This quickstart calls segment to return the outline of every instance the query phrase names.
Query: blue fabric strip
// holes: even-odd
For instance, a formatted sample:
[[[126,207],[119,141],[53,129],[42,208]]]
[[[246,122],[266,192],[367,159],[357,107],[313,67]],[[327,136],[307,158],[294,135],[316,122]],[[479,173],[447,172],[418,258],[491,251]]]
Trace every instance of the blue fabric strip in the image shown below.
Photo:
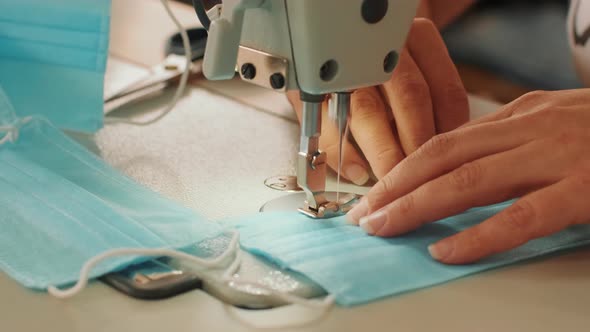
[[[45,0],[0,0],[0,19],[21,24],[28,24],[79,31],[92,32],[108,32],[109,28],[109,23],[110,9],[111,5],[110,0],[53,0],[49,1]]]
[[[78,48],[54,45],[46,43],[4,38],[0,37],[0,58],[6,59],[10,59],[63,66],[98,72],[104,72],[106,68],[107,54],[106,49],[100,50],[87,50]],[[100,44],[105,44],[108,36],[102,36],[103,41],[99,41]]]
[[[103,123],[103,73],[47,64],[7,59],[0,59],[0,84],[10,98],[18,116],[22,117],[34,114],[50,119],[53,124],[61,128],[87,132],[94,132],[101,128]]]
[[[108,51],[108,31],[98,32],[84,32],[72,30],[35,25],[11,22],[0,20],[0,37],[8,39],[37,43],[48,44],[54,46],[61,46],[86,50],[97,51]]]
[[[335,295],[337,303],[344,306],[358,305],[386,297],[438,284],[486,270],[511,264],[557,251],[590,244],[590,226],[576,226],[549,237],[535,240],[511,251],[491,257],[476,264],[459,266],[444,265],[432,259],[427,250],[427,246],[441,239],[477,224],[499,212],[511,203],[506,203],[472,210],[425,226],[419,230],[400,237],[387,239],[369,236],[356,226],[347,225],[343,217],[329,220],[313,220],[296,213],[264,213],[228,222],[240,230],[242,247],[254,254],[265,257],[282,267],[302,273]]]
[[[107,250],[118,248],[183,248],[220,235],[222,230],[218,224],[207,221],[204,217],[141,186],[112,168],[67,137],[45,120],[34,119],[20,127],[18,140],[0,146],[0,212],[0,269],[28,288],[43,289],[50,285],[66,285],[77,280],[80,268],[89,259]],[[100,264],[90,272],[93,279],[107,273],[151,258],[126,256],[110,259]]]

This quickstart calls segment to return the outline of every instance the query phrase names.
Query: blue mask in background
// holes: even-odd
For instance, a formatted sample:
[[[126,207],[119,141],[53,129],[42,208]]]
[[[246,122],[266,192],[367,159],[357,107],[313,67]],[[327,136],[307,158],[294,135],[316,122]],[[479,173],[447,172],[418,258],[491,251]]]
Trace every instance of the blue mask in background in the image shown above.
[[[37,114],[47,119],[60,128],[93,133],[102,127],[103,119],[103,97],[104,75],[107,60],[110,17],[110,0],[0,0],[0,82],[13,103],[19,117]]]
[[[35,117],[17,118],[0,89],[0,141],[4,141],[0,147],[0,268],[27,288],[44,289],[51,285],[60,286],[77,281],[81,266],[89,259],[107,250],[118,248],[182,248],[221,234],[220,226],[189,210],[139,185],[112,168],[67,137],[46,121]],[[117,257],[104,262],[92,271],[90,277],[97,277],[106,273],[150,258],[126,257]]]
[[[317,283],[335,297],[338,304],[348,306],[361,304],[385,297],[445,282],[482,271],[514,263],[560,250],[577,247],[590,243],[590,226],[575,226],[554,235],[532,241],[525,245],[505,253],[499,254],[475,264],[459,266],[444,265],[433,260],[428,253],[427,246],[441,239],[481,222],[499,212],[511,203],[505,203],[477,209],[427,225],[416,231],[400,237],[387,239],[366,235],[359,227],[347,225],[343,217],[329,220],[313,220],[296,213],[264,213],[248,218],[237,219],[237,226],[241,236],[241,244],[248,251],[267,258],[281,266],[302,273]]]

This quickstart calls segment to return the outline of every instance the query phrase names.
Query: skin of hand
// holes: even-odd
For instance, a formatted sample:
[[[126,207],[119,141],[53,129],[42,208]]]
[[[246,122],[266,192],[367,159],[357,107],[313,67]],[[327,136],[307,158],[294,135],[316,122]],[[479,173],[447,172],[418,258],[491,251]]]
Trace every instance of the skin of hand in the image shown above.
[[[406,157],[438,133],[445,133],[467,122],[469,118],[468,99],[463,85],[436,26],[429,19],[419,18],[414,20],[408,36],[405,49],[401,53],[398,64],[389,81],[380,86],[358,89],[351,96],[351,107],[350,131],[358,149],[348,140],[344,145],[344,158],[342,168],[343,177],[358,185],[364,185],[370,178],[370,169],[379,180]],[[327,153],[329,166],[333,169],[338,169],[338,133],[336,125],[329,120],[327,114],[327,105],[323,105],[322,134],[319,148]],[[301,121],[301,102],[297,91],[287,93]]]
[[[474,262],[487,256],[517,247],[533,239],[546,236],[577,224],[590,223],[590,88],[552,92],[535,92],[525,95],[494,113],[469,123],[453,131],[434,137],[397,166],[374,187],[370,192],[348,215],[350,222],[359,224],[368,234],[386,237],[397,236],[416,229],[423,225],[461,212],[472,207],[482,206],[519,198],[513,205],[478,225],[431,245],[429,250],[433,258],[448,264],[462,264]]]

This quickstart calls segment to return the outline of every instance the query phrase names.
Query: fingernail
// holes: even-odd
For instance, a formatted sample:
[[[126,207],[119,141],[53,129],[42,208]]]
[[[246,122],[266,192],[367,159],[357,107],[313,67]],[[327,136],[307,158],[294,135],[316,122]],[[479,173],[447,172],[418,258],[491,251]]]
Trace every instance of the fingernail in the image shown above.
[[[349,211],[346,216],[346,219],[349,224],[358,225],[359,223],[360,218],[361,218],[367,215],[369,210],[368,201],[366,197],[363,197],[360,202]]]
[[[387,220],[387,214],[382,211],[378,211],[368,216],[360,218],[360,227],[367,233],[371,235],[375,235],[385,224]]]
[[[346,166],[344,170],[343,171],[346,177],[355,184],[358,185],[363,185],[367,183],[369,179],[369,174],[365,168],[360,165],[356,164],[351,164],[347,166]]]
[[[429,245],[428,250],[431,256],[435,259],[440,261],[448,257],[451,253],[453,249],[453,245],[450,243],[446,241],[442,241],[435,244]]]

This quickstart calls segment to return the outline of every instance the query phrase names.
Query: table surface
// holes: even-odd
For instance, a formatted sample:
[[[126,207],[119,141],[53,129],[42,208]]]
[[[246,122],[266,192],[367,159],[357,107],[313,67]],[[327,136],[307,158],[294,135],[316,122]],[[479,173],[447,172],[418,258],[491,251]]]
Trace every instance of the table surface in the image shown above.
[[[94,137],[76,136],[78,140],[105,159],[110,164],[150,188],[214,219],[254,212],[265,202],[283,194],[265,187],[262,181],[273,174],[294,174],[294,159],[297,148],[298,125],[292,119],[288,105],[282,96],[235,82],[225,83],[202,83],[189,90],[174,112],[156,124],[142,128],[120,125],[106,127]],[[492,271],[354,308],[336,308],[322,320],[309,326],[290,329],[300,331],[433,331],[582,331],[588,329],[590,298],[590,249]],[[98,282],[93,283],[80,295],[65,301],[25,289],[0,272],[0,331],[92,332],[105,331],[164,331],[172,328],[176,331],[244,331],[255,330],[254,326],[266,326],[305,319],[314,313],[292,306],[270,310],[248,311],[229,308],[207,293],[197,290],[163,301],[140,301],[129,298]],[[143,103],[129,106],[121,116],[146,118],[158,112],[170,98],[170,92]],[[498,106],[472,97],[474,116],[494,110]],[[112,59],[111,70],[137,72],[132,66]],[[114,0],[114,10],[123,11],[123,2],[137,0]],[[113,11],[113,18],[122,13]],[[233,99],[219,95],[219,91]]]

